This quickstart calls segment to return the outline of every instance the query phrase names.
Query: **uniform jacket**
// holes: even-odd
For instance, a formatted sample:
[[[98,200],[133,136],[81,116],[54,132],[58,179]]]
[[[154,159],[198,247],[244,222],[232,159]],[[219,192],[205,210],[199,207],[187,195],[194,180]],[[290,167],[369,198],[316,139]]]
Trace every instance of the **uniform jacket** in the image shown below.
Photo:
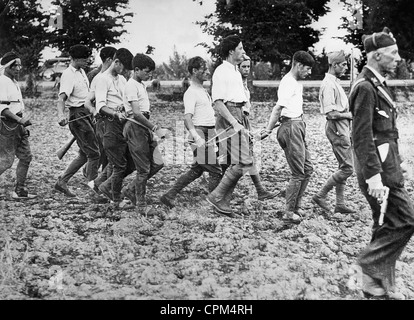
[[[377,174],[380,173],[382,177],[383,183],[389,186],[402,183],[403,179],[400,165],[401,161],[398,151],[398,131],[396,126],[397,112],[392,94],[386,86],[379,81],[372,71],[365,67],[359,75],[352,88],[349,97],[350,110],[353,116],[352,136],[356,158],[360,166],[364,178],[368,179]],[[378,146],[387,143],[390,145],[385,159],[381,159],[378,149]]]

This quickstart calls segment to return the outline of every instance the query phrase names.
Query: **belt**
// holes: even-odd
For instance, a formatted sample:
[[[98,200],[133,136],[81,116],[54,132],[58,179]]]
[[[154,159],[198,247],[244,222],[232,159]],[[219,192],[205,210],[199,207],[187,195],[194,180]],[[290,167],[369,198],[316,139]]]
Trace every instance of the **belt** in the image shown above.
[[[226,105],[227,107],[231,107],[242,108],[244,106],[245,106],[246,103],[244,102],[232,102],[228,101],[227,103],[226,101]]]
[[[385,140],[394,139],[398,139],[399,137],[398,131],[393,131],[395,132],[390,132],[378,133],[374,134],[374,136],[373,140]]]
[[[85,108],[85,106],[83,105],[76,107],[69,107],[69,110],[75,110],[81,108]]]
[[[147,118],[148,121],[150,117],[150,112],[148,111],[142,111],[141,114],[146,118]],[[132,117],[133,119],[133,112],[132,110],[126,113],[127,118],[128,117]]]
[[[300,115],[300,116],[292,118],[283,116],[280,117],[279,120],[281,123],[289,121],[303,121],[303,115]]]

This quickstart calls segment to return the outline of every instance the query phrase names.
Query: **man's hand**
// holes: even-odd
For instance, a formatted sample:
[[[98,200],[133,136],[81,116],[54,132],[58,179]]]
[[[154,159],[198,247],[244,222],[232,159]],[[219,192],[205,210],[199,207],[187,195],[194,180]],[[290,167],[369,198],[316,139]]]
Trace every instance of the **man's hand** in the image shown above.
[[[272,132],[272,130],[264,129],[263,128],[260,132],[260,140],[262,140],[268,137]]]
[[[19,119],[18,123],[24,126],[25,127],[32,125],[31,121],[30,120],[30,116],[28,115],[24,115],[23,117]]]
[[[194,138],[195,143],[198,148],[199,148],[205,145],[205,139],[201,138],[199,135],[195,135]]]
[[[168,134],[169,136],[170,131],[167,129],[160,128],[156,130],[155,133],[158,138],[163,139],[167,137]]]
[[[233,125],[233,127],[236,132],[240,132],[240,131],[244,130],[244,126],[237,122],[236,121]]]
[[[373,197],[378,199],[382,199],[386,192],[386,190],[383,184],[381,179],[381,175],[379,173],[366,180],[366,181],[368,185],[368,194]]]
[[[68,118],[64,115],[59,115],[58,118],[58,122],[60,126],[64,126],[68,124]]]
[[[114,116],[118,118],[120,120],[118,121],[122,121],[126,120],[127,117],[126,116],[123,112],[115,112]]]

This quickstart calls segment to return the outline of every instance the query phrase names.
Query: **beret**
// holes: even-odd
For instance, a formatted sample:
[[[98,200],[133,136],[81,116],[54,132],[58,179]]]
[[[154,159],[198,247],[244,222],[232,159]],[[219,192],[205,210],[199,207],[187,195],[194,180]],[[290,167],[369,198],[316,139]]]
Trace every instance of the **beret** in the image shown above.
[[[383,31],[378,33],[374,33],[371,35],[364,35],[363,34],[362,39],[366,53],[368,53],[377,50],[377,49],[386,47],[391,46],[396,44],[396,40],[395,39],[390,31],[390,29],[386,27],[384,27]]]
[[[1,65],[5,65],[9,62],[11,61],[19,58],[16,53],[12,52],[10,52],[6,53],[2,58],[1,61]]]
[[[340,63],[346,61],[346,57],[344,51],[342,50],[338,51],[331,52],[327,54],[328,58],[328,63],[331,65],[335,63]]]

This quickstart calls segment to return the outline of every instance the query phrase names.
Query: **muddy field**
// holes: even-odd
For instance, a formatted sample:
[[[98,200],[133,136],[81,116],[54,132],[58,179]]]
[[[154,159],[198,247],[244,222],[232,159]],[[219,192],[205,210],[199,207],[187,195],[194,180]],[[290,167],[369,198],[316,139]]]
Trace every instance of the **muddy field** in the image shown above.
[[[27,107],[32,113],[31,141],[34,158],[28,175],[28,188],[39,195],[37,199],[25,202],[11,201],[11,192],[15,182],[14,170],[7,171],[0,179],[0,299],[14,300],[21,299],[162,299],[181,300],[185,299],[290,300],[298,299],[345,300],[364,299],[348,272],[359,252],[369,242],[371,223],[370,211],[358,188],[354,174],[348,181],[346,192],[347,203],[358,212],[351,215],[326,215],[312,205],[310,199],[321,187],[336,167],[336,161],[324,133],[324,118],[319,115],[317,103],[306,103],[307,138],[316,170],[304,197],[304,207],[307,217],[301,224],[289,227],[282,225],[279,213],[284,207],[283,193],[289,177],[289,171],[282,151],[273,135],[255,147],[261,167],[261,177],[267,190],[282,193],[273,200],[259,202],[251,179],[246,175],[237,186],[232,204],[235,210],[244,213],[238,220],[214,215],[206,202],[207,188],[205,179],[199,179],[178,196],[176,208],[169,210],[160,205],[159,198],[174,182],[177,176],[187,170],[190,152],[183,144],[182,121],[183,108],[181,103],[153,101],[153,117],[174,131],[175,135],[163,142],[162,147],[167,165],[150,181],[148,189],[149,202],[157,212],[157,216],[150,218],[139,216],[132,211],[113,211],[105,204],[92,203],[81,171],[70,182],[70,186],[77,195],[77,199],[69,199],[52,190],[56,179],[76,154],[77,146],[73,146],[63,160],[58,160],[56,152],[70,136],[68,128],[59,127],[56,122],[56,101],[44,100],[27,100]],[[397,264],[397,287],[409,299],[414,299],[414,246],[411,240]],[[413,168],[414,154],[412,144],[414,133],[412,126],[414,118],[407,103],[399,102],[400,113],[401,151]],[[255,130],[264,126],[269,116],[272,103],[253,103],[252,123]],[[413,179],[406,182],[409,193],[413,196]],[[334,194],[330,192],[330,200],[334,204]]]

